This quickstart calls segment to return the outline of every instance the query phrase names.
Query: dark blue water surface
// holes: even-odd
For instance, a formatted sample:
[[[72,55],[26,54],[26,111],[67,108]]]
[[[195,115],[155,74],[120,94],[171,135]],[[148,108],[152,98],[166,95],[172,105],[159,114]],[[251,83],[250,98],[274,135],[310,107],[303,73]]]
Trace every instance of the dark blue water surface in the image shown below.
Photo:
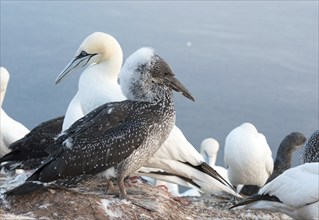
[[[307,137],[318,128],[318,1],[257,1],[161,2],[62,1],[1,1],[1,65],[9,70],[11,77],[3,107],[9,115],[31,128],[44,121],[65,113],[68,104],[76,92],[80,73],[70,76],[58,86],[54,85],[55,78],[73,56],[79,45],[86,36],[96,31],[102,31],[115,36],[122,46],[125,58],[141,46],[152,46],[171,66],[178,78],[186,85],[196,98],[195,104],[176,93],[177,124],[191,143],[198,148],[202,138],[213,137],[220,141],[221,147],[217,164],[223,164],[223,149],[226,136],[235,127],[246,121],[253,123],[266,137],[275,157],[278,145],[285,135],[293,131],[303,132]]]

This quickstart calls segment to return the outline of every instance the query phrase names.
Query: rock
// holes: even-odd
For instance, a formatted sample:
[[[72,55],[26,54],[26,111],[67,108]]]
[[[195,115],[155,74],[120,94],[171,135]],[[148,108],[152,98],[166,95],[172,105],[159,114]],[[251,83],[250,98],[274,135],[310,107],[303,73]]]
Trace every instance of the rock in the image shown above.
[[[217,196],[195,197],[183,197],[177,198],[173,196],[161,187],[154,187],[145,183],[137,182],[126,187],[128,193],[129,201],[121,200],[114,195],[106,195],[101,184],[91,185],[85,185],[75,189],[54,189],[54,193],[50,190],[44,190],[21,196],[10,197],[2,200],[0,208],[0,219],[40,219],[44,220],[49,219],[74,219],[78,220],[93,219],[101,220],[134,219],[172,219],[176,220],[181,219],[265,219],[269,220],[276,219],[290,218],[280,213],[256,211],[245,210],[235,211],[228,210],[229,207],[234,204],[235,199],[228,196],[223,197]]]

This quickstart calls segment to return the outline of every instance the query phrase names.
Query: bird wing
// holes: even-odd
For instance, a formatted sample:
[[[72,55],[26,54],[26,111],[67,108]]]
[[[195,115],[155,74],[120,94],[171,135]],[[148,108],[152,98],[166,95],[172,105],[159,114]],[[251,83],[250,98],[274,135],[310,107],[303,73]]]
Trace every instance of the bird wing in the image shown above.
[[[318,182],[319,174],[319,163],[307,163],[287,170],[282,174],[272,181],[260,189],[259,194],[265,195],[276,196],[279,200],[287,205],[294,207],[299,207],[315,202],[319,200],[319,180]]]
[[[0,158],[0,163],[4,162],[8,162],[3,166],[10,170],[18,168],[27,169],[32,169],[36,168],[43,158],[47,157],[49,155],[45,150],[47,146],[53,143],[55,138],[61,131],[64,116],[61,116],[42,123],[34,128],[26,135],[22,138],[11,144],[9,147],[12,151]],[[33,163],[35,167],[31,167]],[[18,164],[17,166],[14,164]]]
[[[180,129],[176,126],[174,126],[172,130],[167,139],[158,151],[154,154],[153,158],[159,158],[176,160],[182,162],[187,162],[193,165],[193,166],[197,166],[205,162],[204,158],[201,155],[192,145],[186,138]]]
[[[157,123],[158,117],[155,117],[155,111],[151,108],[146,108],[144,102],[128,101],[108,103],[94,110],[76,122],[57,139],[55,144],[46,150],[50,151],[50,155],[44,163],[33,175],[29,177],[27,181],[33,181],[50,182],[59,179],[67,179],[83,175],[94,175],[112,167],[127,157],[144,142],[149,132],[152,128],[152,124]],[[133,110],[139,108],[143,110],[138,112]],[[146,118],[148,121],[140,119]],[[134,120],[137,118],[142,120]]]

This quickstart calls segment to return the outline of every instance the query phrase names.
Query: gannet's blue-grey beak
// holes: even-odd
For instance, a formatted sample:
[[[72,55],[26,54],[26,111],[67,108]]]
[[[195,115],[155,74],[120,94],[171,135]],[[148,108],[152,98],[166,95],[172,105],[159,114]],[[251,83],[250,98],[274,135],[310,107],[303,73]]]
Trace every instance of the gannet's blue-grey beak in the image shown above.
[[[86,52],[82,51],[79,55],[72,59],[69,63],[62,71],[58,76],[56,79],[55,84],[57,84],[61,81],[70,73],[79,68],[86,66],[90,60],[93,56],[97,55],[97,53],[91,54],[87,54]]]
[[[177,92],[181,93],[184,96],[189,99],[193,101],[195,101],[194,97],[192,95],[181,82],[180,83],[174,75],[168,75],[164,78],[168,85],[170,85],[171,88]]]

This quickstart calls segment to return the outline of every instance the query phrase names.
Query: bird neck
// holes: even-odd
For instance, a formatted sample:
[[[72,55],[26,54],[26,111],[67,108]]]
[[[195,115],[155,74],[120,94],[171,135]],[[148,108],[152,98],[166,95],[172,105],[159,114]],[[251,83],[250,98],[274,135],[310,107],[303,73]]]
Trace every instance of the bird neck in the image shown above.
[[[121,68],[121,61],[107,60],[109,61],[103,61],[99,63],[89,66],[81,75],[79,82],[79,88],[81,88],[84,84],[87,85],[92,84],[96,86],[97,85],[103,85],[108,82],[111,83],[117,83],[118,76]]]
[[[213,167],[213,165],[214,167],[216,163],[216,159],[217,155],[215,154],[216,155],[208,156],[208,164]]]
[[[0,96],[0,105],[2,108],[2,104],[5,96],[6,90],[7,89],[2,89],[1,87]]]
[[[171,92],[170,89],[164,89],[160,88],[162,89],[157,89],[157,91],[153,93],[147,93],[146,96],[147,101],[154,103],[162,103],[159,105],[162,105],[166,107],[174,107],[174,103],[172,90]]]
[[[276,166],[274,167],[279,167],[279,166],[283,168],[283,169],[287,169],[291,167],[292,155],[294,149],[291,145],[291,143],[286,142],[288,141],[283,141],[280,145],[278,150],[274,165]]]

